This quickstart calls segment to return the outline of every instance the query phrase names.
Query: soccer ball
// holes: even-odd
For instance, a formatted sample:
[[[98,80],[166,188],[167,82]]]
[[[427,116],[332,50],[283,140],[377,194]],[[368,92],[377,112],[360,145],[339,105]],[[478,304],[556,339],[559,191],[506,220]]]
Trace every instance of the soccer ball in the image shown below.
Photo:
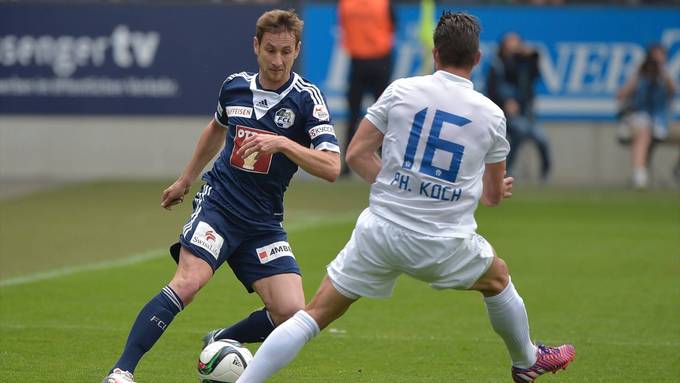
[[[234,383],[238,379],[245,369],[248,363],[252,360],[253,356],[249,350],[236,341],[232,340],[222,339],[209,344],[202,350],[199,356],[197,369],[201,383],[215,383],[219,382]]]

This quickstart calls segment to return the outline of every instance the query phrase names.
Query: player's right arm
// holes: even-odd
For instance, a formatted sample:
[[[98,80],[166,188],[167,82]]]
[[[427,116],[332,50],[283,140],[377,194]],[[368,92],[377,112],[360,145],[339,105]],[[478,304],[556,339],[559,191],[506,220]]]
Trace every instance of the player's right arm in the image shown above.
[[[377,153],[378,148],[382,145],[384,134],[370,121],[365,117],[361,122],[347,150],[346,157],[346,162],[350,168],[365,180],[371,184],[375,182],[377,176],[381,169],[381,160]]]
[[[394,91],[399,79],[388,86],[372,106],[368,108],[365,118],[362,119],[357,130],[348,147],[345,159],[349,167],[366,181],[370,183],[374,183],[381,169],[382,165],[381,160],[377,152],[380,147],[383,143],[384,135],[386,134],[388,123],[388,112],[392,107],[394,99]]]
[[[217,123],[214,117],[205,128],[200,136],[192,157],[176,181],[163,191],[161,198],[161,206],[170,211],[171,207],[182,202],[184,197],[189,191],[192,183],[196,180],[210,160],[217,154],[224,144],[226,139],[227,129]]]

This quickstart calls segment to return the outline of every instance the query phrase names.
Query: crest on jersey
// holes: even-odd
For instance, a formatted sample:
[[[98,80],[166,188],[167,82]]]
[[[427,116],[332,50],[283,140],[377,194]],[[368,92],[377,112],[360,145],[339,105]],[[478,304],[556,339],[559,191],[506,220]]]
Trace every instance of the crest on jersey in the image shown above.
[[[329,120],[329,113],[325,105],[321,104],[315,104],[314,107],[312,115],[319,120],[325,121],[324,120]]]
[[[275,124],[280,128],[287,129],[291,127],[294,123],[295,117],[295,113],[291,109],[285,108],[281,108],[275,113],[274,120]]]

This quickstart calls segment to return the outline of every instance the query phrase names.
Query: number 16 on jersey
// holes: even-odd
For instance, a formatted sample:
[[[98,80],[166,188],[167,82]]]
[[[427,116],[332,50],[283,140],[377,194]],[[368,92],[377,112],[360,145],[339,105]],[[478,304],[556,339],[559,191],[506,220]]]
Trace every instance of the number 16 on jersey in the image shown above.
[[[464,153],[464,146],[440,138],[441,131],[444,123],[447,123],[459,126],[463,126],[467,124],[471,121],[463,117],[437,109],[434,116],[422,157],[417,152],[428,108],[424,108],[415,115],[410,132],[402,166],[405,169],[412,170],[415,162],[416,158],[422,158],[418,172],[452,183],[456,181]],[[434,165],[433,162],[437,151],[450,153],[450,161],[448,168],[441,168]]]

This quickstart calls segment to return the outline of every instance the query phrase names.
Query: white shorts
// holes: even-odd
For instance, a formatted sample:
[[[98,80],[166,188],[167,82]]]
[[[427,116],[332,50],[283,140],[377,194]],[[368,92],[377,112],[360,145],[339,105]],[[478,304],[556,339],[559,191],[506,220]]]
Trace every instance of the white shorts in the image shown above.
[[[484,274],[491,264],[494,254],[491,245],[480,235],[472,234],[470,238],[435,237],[411,231],[381,218],[365,209],[359,217],[355,228],[349,241],[327,268],[328,275],[335,288],[343,295],[351,299],[358,299],[359,297],[384,298],[391,296],[397,278],[403,273],[429,283],[434,289],[468,289]]]
[[[641,129],[651,129],[652,137],[658,140],[662,140],[668,137],[669,131],[667,121],[661,116],[653,116],[646,112],[642,111],[637,111],[629,114],[624,120],[629,126],[630,124],[632,130]]]

